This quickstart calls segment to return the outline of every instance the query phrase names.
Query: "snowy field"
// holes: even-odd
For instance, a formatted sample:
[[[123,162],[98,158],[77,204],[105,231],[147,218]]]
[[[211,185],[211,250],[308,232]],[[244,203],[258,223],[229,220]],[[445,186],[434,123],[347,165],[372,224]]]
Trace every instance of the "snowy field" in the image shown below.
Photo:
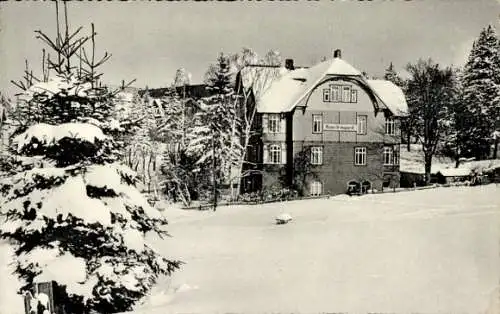
[[[407,144],[400,144],[400,171],[425,174],[424,159],[424,155],[421,144],[411,144],[411,151],[407,152]],[[486,160],[468,160],[460,162],[459,168],[480,173],[485,169],[496,167],[500,167],[500,159],[488,159]],[[432,162],[431,173],[436,173],[441,170],[446,169],[455,169],[455,161],[451,158],[435,155]]]
[[[500,245],[500,186],[488,186],[444,188],[356,197],[338,196],[333,198],[252,206],[222,207],[215,211],[186,211],[168,208],[164,213],[170,219],[169,232],[174,236],[163,241],[152,239],[155,244],[165,255],[182,259],[186,264],[171,278],[163,278],[135,314],[190,313],[292,313],[334,312],[365,313],[499,313]],[[0,275],[0,314],[23,313],[22,299],[13,293],[18,283],[7,278],[6,269],[2,267]],[[274,225],[274,217],[284,212],[290,213],[295,220],[285,225]],[[7,255],[6,246],[0,246],[0,257]]]
[[[500,186],[490,185],[478,187],[446,188],[349,198],[344,195],[328,199],[271,204],[259,207],[242,206],[221,208],[214,212],[168,210],[166,214],[171,223],[169,229],[174,238],[155,243],[165,254],[182,259],[186,262],[181,271],[159,283],[152,296],[136,313],[153,314],[159,313],[288,312],[312,313],[321,311],[359,313],[375,312],[394,313],[497,313],[500,275]],[[277,226],[272,219],[285,210],[295,218],[290,224]]]

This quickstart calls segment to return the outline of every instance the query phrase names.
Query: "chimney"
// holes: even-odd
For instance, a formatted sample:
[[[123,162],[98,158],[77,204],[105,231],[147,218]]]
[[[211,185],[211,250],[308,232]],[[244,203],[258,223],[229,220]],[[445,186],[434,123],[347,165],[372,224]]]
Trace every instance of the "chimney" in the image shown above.
[[[292,59],[286,59],[285,62],[285,68],[289,70],[294,70],[294,60]]]
[[[339,58],[340,60],[341,56],[341,51],[340,49],[336,49],[335,51],[334,49],[334,53],[333,57],[335,58]]]

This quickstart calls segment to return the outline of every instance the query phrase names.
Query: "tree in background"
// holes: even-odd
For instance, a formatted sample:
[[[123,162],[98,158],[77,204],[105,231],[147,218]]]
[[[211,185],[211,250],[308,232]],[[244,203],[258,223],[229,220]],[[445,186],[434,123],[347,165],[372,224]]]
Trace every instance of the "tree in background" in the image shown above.
[[[263,63],[266,65],[276,66],[280,66],[283,64],[283,60],[280,52],[276,50],[270,50],[264,57],[263,59]]]
[[[180,87],[184,86],[192,84],[191,83],[191,73],[190,73],[184,68],[179,68],[176,72],[174,79],[173,86],[176,87]]]
[[[11,152],[22,162],[12,175],[0,181],[0,217],[6,219],[0,225],[0,237],[9,240],[15,248],[16,273],[25,283],[22,292],[28,291],[34,282],[55,280],[58,284],[56,293],[62,297],[61,305],[66,313],[112,313],[132,310],[133,305],[148,293],[160,274],[169,274],[179,267],[179,262],[168,260],[160,255],[145,240],[145,234],[150,231],[165,235],[162,226],[167,222],[158,211],[150,206],[135,187],[135,173],[120,163],[122,146],[119,136],[129,124],[114,120],[114,92],[101,84],[98,69],[109,57],[107,53],[98,62],[95,56],[95,34],[93,24],[90,36],[79,36],[82,27],[70,34],[68,27],[66,2],[64,2],[65,24],[61,31],[58,15],[58,30],[56,39],[52,39],[42,32],[37,30],[38,35],[55,53],[54,59],[49,58],[48,74],[39,79],[28,73],[34,79],[32,84],[24,85],[19,110],[29,110],[37,114],[20,122]],[[56,1],[56,15],[60,11]]]
[[[239,197],[241,181],[247,177],[258,172],[255,168],[257,166],[246,159],[249,151],[256,149],[258,134],[255,125],[257,118],[257,108],[256,103],[261,96],[265,93],[272,83],[284,73],[280,66],[281,62],[281,56],[279,52],[275,51],[269,51],[263,59],[259,59],[258,55],[250,49],[245,48],[231,59],[234,60],[233,69],[236,74],[235,89],[238,112],[237,116],[240,121],[240,141],[241,149],[239,150],[240,154],[237,159],[236,168],[231,179],[231,188],[232,190],[231,195],[235,198]]]
[[[409,105],[412,109],[412,115],[415,124],[414,135],[422,145],[424,156],[426,183],[430,183],[430,176],[432,161],[434,155],[439,144],[442,140],[444,135],[451,125],[450,116],[451,106],[453,106],[455,77],[452,68],[442,68],[430,59],[428,60],[419,60],[413,64],[408,64],[406,68],[410,75],[407,84],[406,96]]]
[[[234,99],[234,90],[231,76],[229,58],[222,53],[218,59],[216,65],[210,67],[206,77],[207,87],[212,95],[201,100],[201,111],[196,116],[196,123],[194,128],[191,133],[191,140],[188,145],[188,155],[193,156],[197,156],[197,164],[204,169],[211,169],[213,184],[214,188],[213,195],[215,202],[219,193],[218,188],[223,183],[228,182],[232,165],[237,155],[236,151],[240,149],[238,133],[239,123],[236,115],[236,111]]]
[[[474,43],[461,77],[463,109],[464,113],[457,121],[458,127],[461,131],[458,135],[458,140],[465,149],[460,153],[465,157],[475,157],[479,159],[487,158],[490,153],[490,146],[492,135],[500,128],[500,72],[499,41],[494,29],[491,25],[481,31],[479,37]],[[497,150],[497,140],[495,143],[494,158],[496,158]]]

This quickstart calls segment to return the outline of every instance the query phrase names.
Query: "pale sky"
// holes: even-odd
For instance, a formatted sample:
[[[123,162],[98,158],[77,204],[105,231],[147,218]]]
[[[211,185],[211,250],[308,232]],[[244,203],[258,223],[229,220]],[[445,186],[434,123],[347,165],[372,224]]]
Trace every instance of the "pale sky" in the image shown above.
[[[279,50],[284,58],[293,58],[297,65],[309,66],[319,61],[322,56],[330,56],[335,48],[340,48],[344,59],[357,68],[372,75],[381,75],[391,60],[398,69],[420,58],[431,58],[444,65],[459,65],[463,64],[474,40],[489,23],[499,29],[500,3],[496,0],[390,0],[360,1],[327,0],[321,1],[277,1],[195,2],[191,1],[169,2],[136,1],[132,2],[70,2],[68,8],[71,27],[83,26],[90,33],[90,23],[94,21],[97,33],[98,52],[112,52],[112,58],[102,69],[106,83],[118,84],[122,80],[137,79],[136,87],[160,87],[170,85],[176,69],[183,67],[192,73],[193,83],[202,82],[204,72],[220,52],[235,53],[248,46],[262,56],[271,49]],[[43,45],[35,37],[34,30],[41,29],[53,35],[55,31],[55,5],[51,2],[24,1],[20,2],[1,2],[0,10],[0,89],[12,96],[18,90],[8,81],[22,77],[24,59],[28,59],[36,71],[40,69],[41,49]]]

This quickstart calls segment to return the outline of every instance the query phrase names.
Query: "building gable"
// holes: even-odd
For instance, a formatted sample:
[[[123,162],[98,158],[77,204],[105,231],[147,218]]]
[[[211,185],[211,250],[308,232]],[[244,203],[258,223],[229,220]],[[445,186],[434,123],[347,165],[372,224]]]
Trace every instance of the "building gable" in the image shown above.
[[[404,95],[400,88],[388,81],[378,80],[366,80],[362,75],[362,73],[340,58],[335,58],[320,63],[310,68],[303,68],[285,72],[281,72],[270,84],[268,81],[265,90],[255,94],[255,100],[257,104],[257,111],[261,113],[279,113],[290,112],[299,107],[307,106],[309,99],[314,91],[323,83],[327,81],[344,80],[349,80],[356,83],[361,88],[369,95],[372,101],[374,111],[376,112],[382,109],[389,109],[394,116],[402,116],[406,114],[408,110]]]

